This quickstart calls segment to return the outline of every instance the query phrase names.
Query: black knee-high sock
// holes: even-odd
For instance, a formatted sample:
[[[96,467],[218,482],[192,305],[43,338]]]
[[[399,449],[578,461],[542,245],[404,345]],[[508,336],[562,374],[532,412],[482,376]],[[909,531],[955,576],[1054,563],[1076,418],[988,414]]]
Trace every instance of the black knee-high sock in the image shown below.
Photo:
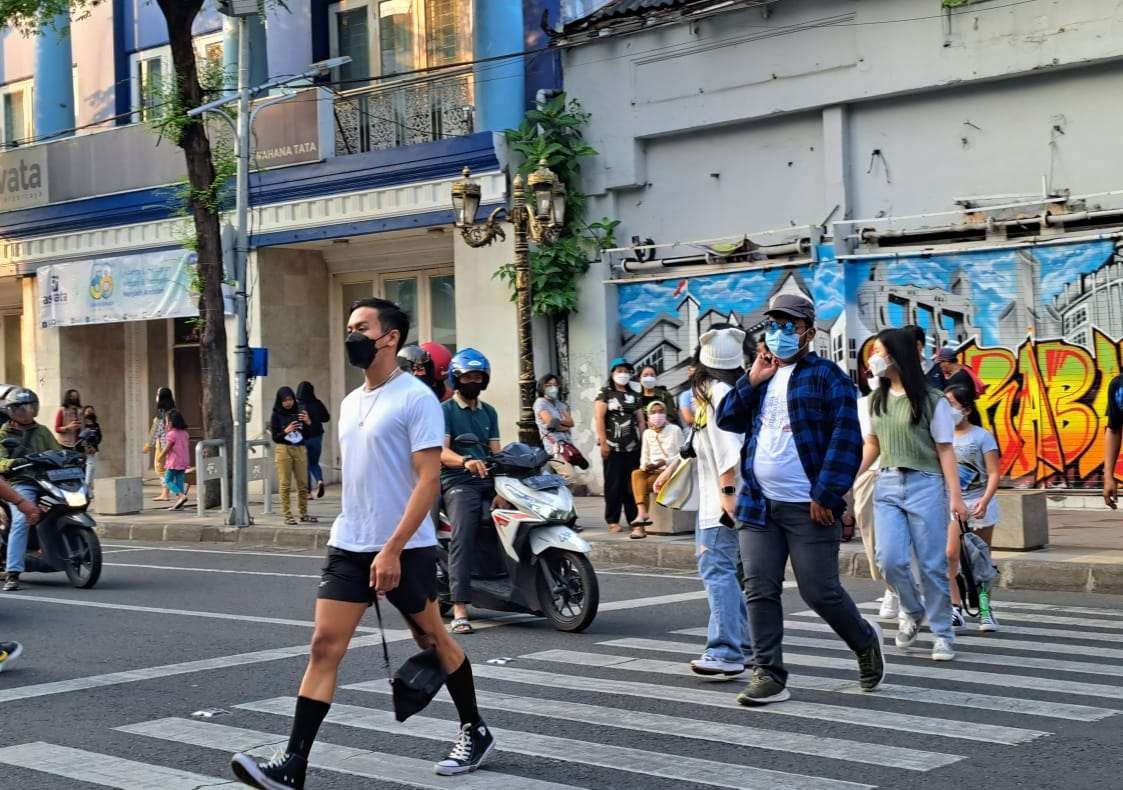
[[[466,655],[464,660],[458,669],[448,675],[446,682],[446,686],[457,709],[461,724],[477,724],[480,720],[477,705],[473,674],[469,660]]]
[[[296,709],[287,752],[297,754],[307,759],[321,724],[332,704],[305,697],[299,695],[296,705]]]

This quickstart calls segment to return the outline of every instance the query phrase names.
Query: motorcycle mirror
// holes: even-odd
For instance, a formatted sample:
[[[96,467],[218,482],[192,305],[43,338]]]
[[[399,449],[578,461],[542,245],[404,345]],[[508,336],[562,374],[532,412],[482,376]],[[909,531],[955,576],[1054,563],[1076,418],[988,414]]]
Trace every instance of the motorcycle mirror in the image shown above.
[[[454,442],[458,444],[473,445],[478,445],[482,444],[479,438],[473,433],[463,433],[454,438]]]

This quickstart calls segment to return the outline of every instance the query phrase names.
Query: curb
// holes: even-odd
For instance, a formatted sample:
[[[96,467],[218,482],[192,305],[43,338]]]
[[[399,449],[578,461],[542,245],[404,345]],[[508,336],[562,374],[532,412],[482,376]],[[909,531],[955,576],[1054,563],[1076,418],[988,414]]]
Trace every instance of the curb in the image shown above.
[[[153,542],[209,542],[305,549],[325,548],[330,535],[329,527],[283,527],[257,526],[240,529],[222,526],[184,523],[154,524],[136,524],[120,521],[100,521],[96,530],[104,538]],[[996,563],[1000,573],[999,589],[1084,592],[1123,594],[1123,564],[1038,559],[1039,554],[1024,557],[999,559]],[[680,571],[697,569],[693,543],[602,540],[593,540],[591,558],[595,563],[640,566]],[[840,576],[859,579],[871,579],[865,552],[844,550],[839,557]]]

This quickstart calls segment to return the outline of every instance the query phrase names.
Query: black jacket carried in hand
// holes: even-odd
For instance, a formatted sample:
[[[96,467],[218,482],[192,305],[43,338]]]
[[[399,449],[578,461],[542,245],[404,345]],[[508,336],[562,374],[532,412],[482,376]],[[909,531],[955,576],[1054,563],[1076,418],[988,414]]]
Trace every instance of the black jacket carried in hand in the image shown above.
[[[323,403],[316,397],[313,385],[308,382],[301,382],[296,391],[297,401],[306,411],[310,419],[311,423],[304,428],[304,436],[309,439],[324,436],[324,424],[331,420],[330,414]]]
[[[300,420],[299,414],[302,409],[291,387],[282,387],[278,389],[270,422],[270,430],[273,442],[278,445],[287,446],[302,446],[308,426]],[[294,422],[298,423],[298,427],[294,433],[300,436],[298,441],[291,440],[285,428]],[[292,409],[285,409],[281,404],[288,399],[292,399],[294,403]]]

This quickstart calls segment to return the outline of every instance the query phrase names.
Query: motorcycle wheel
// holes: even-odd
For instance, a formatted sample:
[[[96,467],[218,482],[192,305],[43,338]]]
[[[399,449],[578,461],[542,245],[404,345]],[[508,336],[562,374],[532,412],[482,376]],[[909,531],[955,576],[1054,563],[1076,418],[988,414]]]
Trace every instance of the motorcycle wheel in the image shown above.
[[[585,554],[570,551],[551,549],[539,556],[539,571],[537,578],[538,597],[545,616],[557,630],[568,632],[578,632],[587,628],[594,620],[599,606],[599,586],[593,566]]]
[[[438,546],[437,553],[437,586],[439,610],[442,617],[448,617],[454,608],[451,601],[450,584],[447,549],[443,546]]]
[[[65,537],[66,545],[75,550],[73,557],[67,561],[65,572],[72,585],[77,588],[86,589],[93,588],[99,579],[102,568],[102,552],[99,539],[95,533],[86,529],[71,528]]]

